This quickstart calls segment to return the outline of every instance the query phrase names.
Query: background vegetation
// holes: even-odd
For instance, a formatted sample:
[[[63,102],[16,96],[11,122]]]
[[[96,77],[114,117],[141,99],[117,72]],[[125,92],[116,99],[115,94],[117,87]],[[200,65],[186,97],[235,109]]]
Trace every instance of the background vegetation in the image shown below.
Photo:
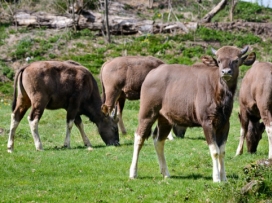
[[[112,36],[113,43],[107,44],[99,32],[92,32],[88,29],[82,30],[63,29],[59,30],[41,28],[19,27],[13,26],[9,18],[0,22],[0,93],[0,159],[1,163],[0,172],[0,202],[158,202],[271,202],[272,187],[271,168],[257,164],[258,160],[266,159],[268,155],[268,145],[266,133],[259,145],[257,154],[246,154],[234,158],[236,148],[238,144],[240,127],[237,117],[239,108],[236,100],[231,119],[231,126],[226,151],[226,169],[228,182],[217,184],[212,183],[212,163],[207,145],[201,128],[195,128],[189,129],[184,139],[176,139],[166,143],[166,157],[172,178],[164,180],[159,173],[159,168],[152,140],[146,141],[140,155],[139,166],[139,178],[135,180],[128,179],[128,172],[131,161],[133,148],[133,135],[138,123],[137,118],[139,101],[127,102],[124,112],[124,121],[129,134],[121,137],[121,147],[105,147],[94,125],[85,120],[86,131],[94,147],[94,151],[87,151],[84,147],[78,131],[73,128],[71,145],[73,149],[67,150],[61,148],[64,140],[65,128],[65,114],[63,110],[45,112],[41,120],[39,129],[45,152],[36,152],[26,117],[24,118],[17,131],[15,142],[15,150],[13,154],[7,154],[6,148],[10,122],[12,87],[13,76],[17,68],[30,62],[40,60],[65,60],[72,59],[87,67],[96,77],[99,84],[98,76],[101,66],[104,62],[117,56],[130,55],[151,55],[159,58],[168,63],[194,64],[202,55],[211,54],[210,48],[219,48],[225,45],[234,45],[242,48],[246,45],[250,45],[250,51],[257,52],[257,59],[261,61],[272,61],[271,54],[271,39],[251,33],[239,32],[228,32],[209,29],[201,26],[195,31],[187,34],[173,33],[159,35],[147,34],[128,36]],[[239,2],[236,7],[234,16],[236,20],[259,22],[271,22],[272,10],[254,4]],[[11,10],[30,8],[65,13],[69,5],[66,1],[30,1],[22,0],[17,4],[1,1],[1,11],[9,12]],[[180,1],[172,1],[177,17],[183,21],[197,20],[206,14],[207,10],[202,10],[198,4],[187,2],[186,6]],[[150,10],[144,9],[137,11],[138,15],[144,18],[159,20],[169,15],[168,9],[162,5]],[[217,22],[223,22],[228,21],[229,4],[212,21]],[[257,180],[257,184],[248,192],[244,193],[242,188],[252,180]],[[100,8],[96,1],[90,1],[88,8]],[[247,66],[241,66],[240,80],[247,70]],[[210,1],[203,1],[203,6],[207,8],[212,6]],[[26,57],[31,57],[30,61],[26,62]],[[132,7],[127,6],[127,9],[136,10]],[[173,15],[169,20],[174,20]]]

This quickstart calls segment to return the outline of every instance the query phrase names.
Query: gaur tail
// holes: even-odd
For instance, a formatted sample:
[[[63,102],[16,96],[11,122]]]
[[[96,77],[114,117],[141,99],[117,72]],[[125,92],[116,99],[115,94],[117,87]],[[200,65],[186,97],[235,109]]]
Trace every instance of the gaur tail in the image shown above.
[[[15,108],[17,103],[17,88],[18,80],[20,80],[20,85],[22,82],[22,75],[23,71],[27,68],[25,67],[28,67],[28,65],[23,67],[16,73],[14,81],[14,86],[13,99],[12,106],[12,110],[13,112]]]

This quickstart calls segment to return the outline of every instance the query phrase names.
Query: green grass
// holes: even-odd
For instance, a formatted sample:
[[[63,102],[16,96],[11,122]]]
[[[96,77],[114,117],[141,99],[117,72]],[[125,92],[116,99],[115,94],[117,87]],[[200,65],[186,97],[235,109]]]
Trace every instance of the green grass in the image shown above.
[[[130,55],[154,56],[163,60],[167,63],[178,63],[190,65],[201,60],[198,59],[203,55],[212,53],[210,47],[217,49],[225,45],[232,45],[242,48],[248,44],[257,54],[257,60],[271,61],[270,38],[263,42],[263,39],[250,33],[230,32],[209,29],[204,27],[200,27],[197,31],[181,35],[172,34],[156,35],[150,34],[139,36],[112,36],[113,44],[106,44],[103,37],[96,36],[87,29],[78,31],[64,30],[57,31],[50,33],[43,29],[29,30],[24,31],[24,36],[20,39],[12,46],[8,47],[9,52],[6,52],[10,57],[23,64],[26,57],[32,57],[32,61],[47,60],[51,59],[58,60],[75,60],[88,68],[93,74],[99,74],[102,64],[108,60],[119,56]],[[13,72],[7,73],[9,78],[13,78]],[[2,63],[10,69],[10,63],[6,61],[6,64]],[[219,44],[214,47],[213,43]],[[2,49],[7,49],[3,45]],[[203,47],[202,43],[207,44]],[[24,30],[22,28],[18,30]]]
[[[45,111],[39,125],[39,130],[44,148],[44,152],[36,152],[27,121],[26,116],[20,124],[17,130],[14,153],[10,154],[6,152],[10,118],[10,101],[6,99],[0,103],[0,128],[5,130],[0,136],[0,180],[0,202],[167,202],[205,202],[256,202],[271,199],[270,192],[272,188],[271,181],[271,168],[257,169],[252,169],[250,173],[244,173],[244,168],[260,159],[266,159],[268,155],[268,143],[266,134],[260,142],[257,154],[244,154],[238,157],[234,157],[239,138],[239,131],[240,127],[237,116],[238,107],[236,102],[231,119],[231,126],[226,151],[225,163],[228,183],[212,183],[212,163],[207,145],[201,128],[193,128],[188,130],[184,139],[178,139],[166,142],[165,153],[168,165],[172,178],[163,179],[159,172],[159,167],[152,139],[147,140],[140,154],[138,169],[138,177],[135,181],[128,178],[133,149],[133,136],[138,123],[137,118],[139,105],[138,101],[127,102],[124,114],[124,121],[128,131],[128,135],[120,137],[121,141],[121,147],[106,147],[97,133],[96,127],[84,118],[85,129],[95,150],[87,151],[84,147],[79,133],[75,127],[72,131],[71,149],[62,149],[65,133],[65,110]],[[241,195],[241,188],[251,179],[262,180],[264,185],[256,194]],[[262,177],[258,176],[254,171],[261,171]]]
[[[15,151],[11,154],[7,154],[7,145],[11,108],[12,83],[0,83],[0,133],[0,156],[0,202],[216,202],[237,202],[250,203],[271,201],[272,182],[271,169],[255,166],[256,160],[266,159],[268,155],[268,146],[267,135],[263,133],[263,138],[260,142],[257,154],[252,155],[245,152],[240,157],[235,157],[235,153],[239,140],[240,125],[237,117],[238,109],[237,100],[231,118],[231,127],[227,144],[225,163],[228,182],[219,184],[212,182],[212,162],[206,142],[201,128],[188,129],[185,138],[166,142],[165,153],[170,173],[173,178],[163,179],[159,172],[159,167],[152,139],[147,140],[140,154],[138,175],[138,179],[132,181],[128,178],[133,149],[134,132],[138,123],[137,117],[139,108],[139,101],[130,101],[126,103],[124,114],[124,121],[128,132],[127,136],[120,135],[121,147],[106,147],[102,141],[95,126],[84,117],[85,130],[94,148],[94,151],[87,151],[84,147],[79,131],[74,127],[72,131],[71,144],[71,149],[62,149],[65,135],[66,123],[66,115],[64,110],[52,111],[45,111],[39,125],[39,131],[44,148],[44,152],[36,152],[26,116],[19,125],[15,140]],[[7,51],[9,56],[20,63],[25,63],[25,57],[32,56],[34,61],[51,59],[58,60],[65,60],[72,59],[87,67],[94,75],[96,79],[102,65],[106,60],[123,55],[151,55],[159,58],[168,63],[176,63],[191,64],[199,60],[202,55],[211,54],[210,47],[217,48],[226,45],[233,45],[243,48],[247,43],[256,52],[258,60],[271,61],[271,38],[264,41],[261,37],[246,33],[223,32],[200,27],[197,31],[182,35],[178,34],[121,36],[112,36],[113,44],[107,44],[103,38],[88,30],[73,31],[65,29],[48,33],[44,28],[37,29],[19,28],[15,30],[7,24],[0,24],[0,48]],[[251,10],[239,3],[237,7],[239,18],[247,20],[259,17],[266,19],[272,18],[268,14],[258,15],[266,10],[255,5]],[[251,180],[257,180],[262,182],[262,186],[249,194],[241,195],[241,188]],[[11,79],[14,74],[5,62],[1,62],[0,72]],[[21,39],[12,46],[7,45],[5,40],[10,35],[22,35]],[[219,21],[229,15],[227,6],[224,11],[213,20]],[[242,77],[249,67],[242,65],[240,74]],[[67,6],[66,2],[59,0],[55,3],[63,7]],[[159,9],[153,18],[161,19],[161,13]],[[253,21],[258,22],[258,18]]]

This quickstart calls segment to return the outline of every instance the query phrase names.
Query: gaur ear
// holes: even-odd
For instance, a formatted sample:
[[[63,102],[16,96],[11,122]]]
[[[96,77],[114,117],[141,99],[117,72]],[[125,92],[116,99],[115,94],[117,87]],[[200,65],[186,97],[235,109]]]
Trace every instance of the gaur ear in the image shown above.
[[[214,57],[208,56],[202,56],[201,59],[204,64],[211,67],[216,66],[218,66],[216,59],[212,58]]]
[[[108,116],[109,115],[109,111],[108,107],[104,104],[101,106],[101,110],[105,116]]]
[[[253,64],[255,61],[256,57],[256,53],[254,52],[251,53],[242,57],[241,60],[242,60],[242,64],[249,66]]]

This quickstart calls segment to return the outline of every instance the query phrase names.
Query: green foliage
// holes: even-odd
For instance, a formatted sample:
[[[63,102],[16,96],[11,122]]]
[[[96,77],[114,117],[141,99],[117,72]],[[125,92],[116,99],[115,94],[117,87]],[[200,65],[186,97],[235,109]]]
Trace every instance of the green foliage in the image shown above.
[[[258,3],[249,3],[240,1],[237,5],[234,11],[234,15],[235,19],[242,19],[251,22],[267,22],[272,20],[271,13],[272,15],[272,9],[266,8],[258,5]]]
[[[265,165],[263,164],[265,162],[270,162],[268,161],[263,160],[260,162],[264,162],[260,164],[252,163],[245,166],[243,170],[244,174],[244,177],[243,177],[248,184],[253,184],[252,189],[248,191],[244,192],[238,196],[239,202],[258,202],[259,199],[271,199],[272,197],[272,192],[271,194],[272,187],[271,182],[270,182],[272,169],[271,164],[269,165]]]
[[[72,39],[76,39],[83,38],[92,40],[94,37],[93,31],[92,33],[89,29],[84,29],[82,30],[76,31],[72,31],[71,33],[71,37]]]
[[[5,44],[4,43],[5,38],[9,37],[8,36],[8,35],[5,31],[8,26],[11,26],[9,24],[5,23],[0,23],[0,34],[1,32],[0,37],[0,46]]]
[[[13,90],[13,86],[12,83],[6,82],[0,82],[0,93],[6,95],[10,95],[8,96],[12,95]]]
[[[32,47],[33,43],[32,39],[30,38],[23,38],[23,39],[19,41],[19,42],[16,46],[15,51],[11,53],[11,56],[17,59],[22,59],[28,56],[29,56],[31,47]]]
[[[246,34],[242,33],[233,33],[224,31],[216,30],[211,29],[203,27],[201,27],[197,30],[196,35],[196,37],[205,41],[212,41],[210,42],[216,41],[221,42],[219,43],[224,44],[233,45],[238,47],[242,47],[246,45],[251,45],[262,42],[262,39],[258,36],[254,35],[250,33]]]
[[[1,71],[3,75],[4,75],[11,80],[13,80],[14,75],[14,71],[10,68],[3,62],[0,61],[0,73]]]
[[[56,5],[55,8],[57,12],[62,13],[63,13],[68,10],[68,2],[65,0],[55,0],[54,3]]]

